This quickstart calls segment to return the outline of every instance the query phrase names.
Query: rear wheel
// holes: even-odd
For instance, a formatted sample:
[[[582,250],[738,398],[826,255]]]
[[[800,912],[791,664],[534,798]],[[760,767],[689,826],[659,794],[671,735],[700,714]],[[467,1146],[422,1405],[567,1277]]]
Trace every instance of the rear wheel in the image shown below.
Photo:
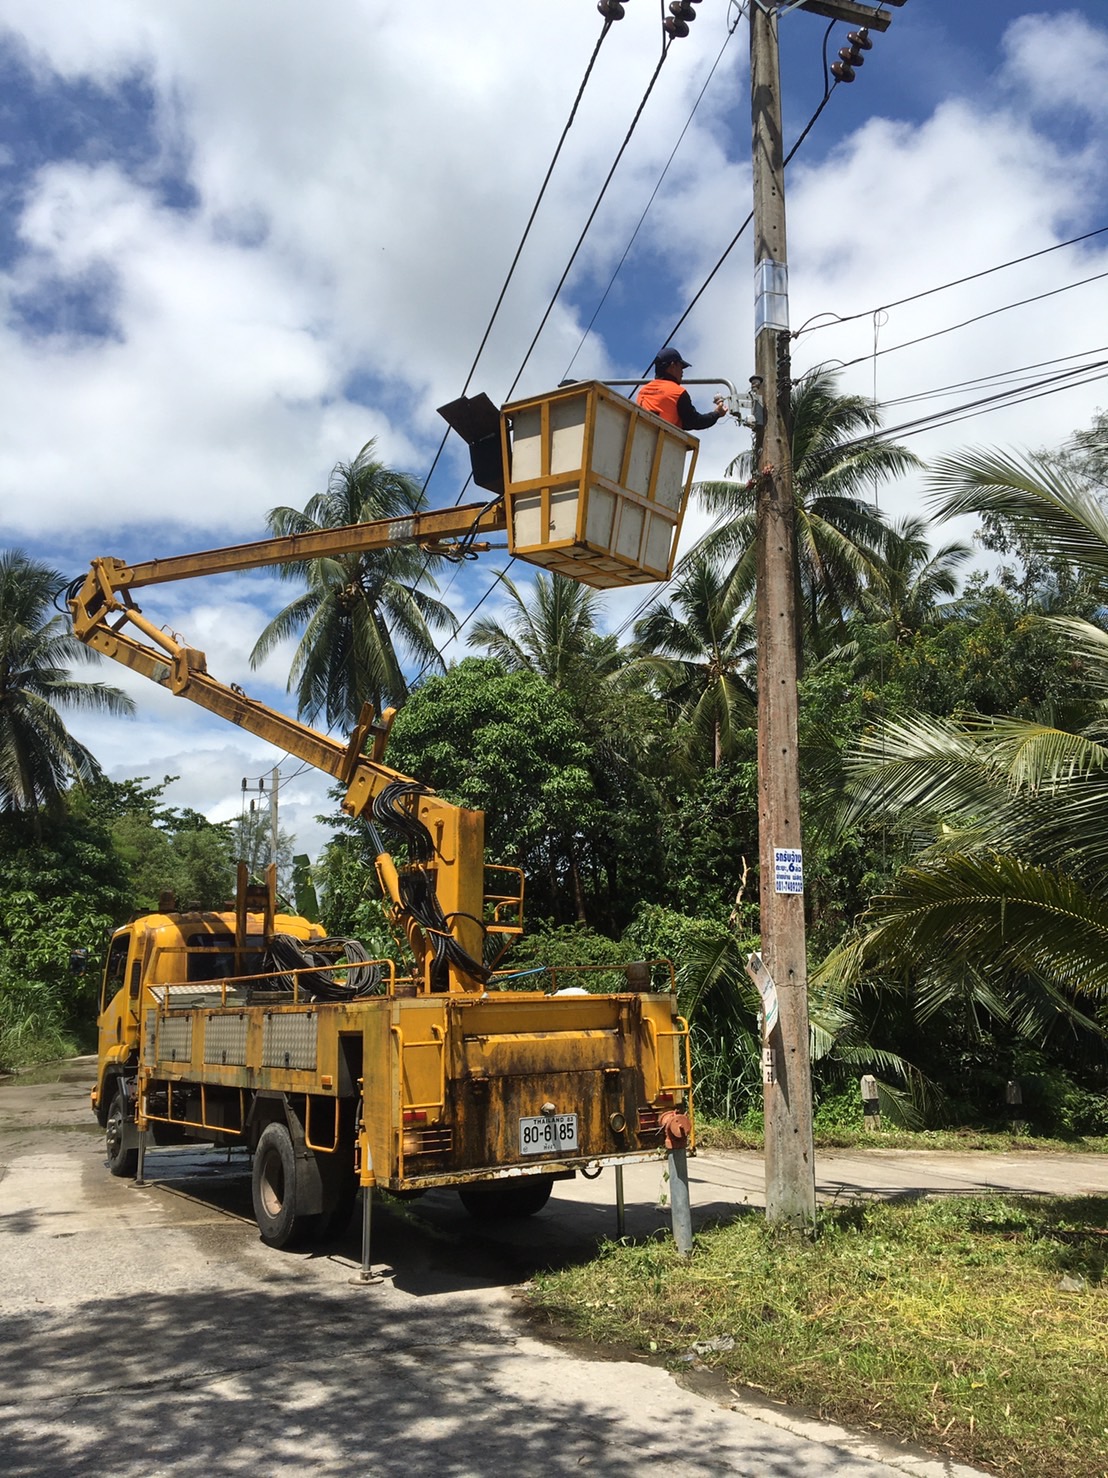
[[[457,1187],[459,1196],[467,1212],[476,1219],[486,1220],[523,1217],[535,1214],[545,1206],[551,1194],[553,1183],[553,1176],[533,1176],[514,1180],[470,1184]]]
[[[132,1122],[129,1100],[123,1083],[117,1080],[109,1107],[105,1130],[105,1144],[108,1168],[112,1175],[122,1178],[133,1178],[137,1172],[138,1150],[128,1146],[128,1129]]]
[[[295,1150],[286,1124],[275,1122],[264,1127],[254,1154],[252,1172],[252,1197],[255,1216],[263,1242],[277,1249],[301,1245],[319,1233],[320,1216],[301,1214],[298,1207]]]

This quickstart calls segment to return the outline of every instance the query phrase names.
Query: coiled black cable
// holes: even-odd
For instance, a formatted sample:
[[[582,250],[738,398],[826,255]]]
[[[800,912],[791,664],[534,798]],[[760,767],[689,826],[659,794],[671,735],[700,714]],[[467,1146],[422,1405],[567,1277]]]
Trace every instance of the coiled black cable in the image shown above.
[[[291,992],[296,984],[301,995],[313,1000],[345,1002],[380,993],[382,988],[382,971],[379,965],[370,962],[370,956],[358,940],[335,937],[327,937],[306,942],[289,935],[274,935],[268,944],[265,969],[271,973],[270,987]],[[340,965],[345,966],[345,980],[338,979],[333,971],[322,967]]]

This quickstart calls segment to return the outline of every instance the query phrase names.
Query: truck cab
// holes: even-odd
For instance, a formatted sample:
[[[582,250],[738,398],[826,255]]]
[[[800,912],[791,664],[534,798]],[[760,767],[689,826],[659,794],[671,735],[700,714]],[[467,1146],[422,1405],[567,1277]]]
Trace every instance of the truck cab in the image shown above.
[[[106,952],[101,982],[98,1027],[97,1079],[91,1091],[91,1107],[101,1127],[108,1128],[114,1102],[121,1096],[125,1122],[133,1117],[134,1081],[140,1055],[142,1024],[147,1010],[156,1003],[153,991],[159,986],[197,984],[196,1003],[213,1004],[227,996],[226,980],[259,974],[263,970],[268,938],[277,932],[305,942],[325,935],[321,926],[297,915],[254,913],[236,909],[176,911],[171,899],[164,899],[165,909],[141,914],[113,932]],[[133,1167],[114,1169],[112,1173],[133,1174]],[[109,1163],[113,1159],[109,1135]]]

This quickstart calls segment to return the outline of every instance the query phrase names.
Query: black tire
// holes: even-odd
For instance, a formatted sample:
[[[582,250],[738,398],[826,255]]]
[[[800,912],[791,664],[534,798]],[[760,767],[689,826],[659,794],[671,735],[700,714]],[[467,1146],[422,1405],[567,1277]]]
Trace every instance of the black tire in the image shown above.
[[[289,1131],[285,1124],[273,1121],[263,1129],[254,1153],[252,1171],[252,1197],[255,1216],[263,1242],[275,1248],[288,1248],[303,1244],[317,1235],[321,1218],[317,1215],[303,1215],[298,1212],[295,1151]]]
[[[543,1209],[550,1197],[553,1185],[553,1176],[532,1176],[513,1180],[469,1184],[458,1187],[459,1196],[467,1212],[476,1219],[485,1220],[519,1218],[533,1215]]]
[[[110,1103],[105,1128],[105,1145],[108,1169],[113,1176],[132,1179],[136,1176],[138,1161],[138,1149],[126,1146],[126,1129],[132,1122],[129,1101],[123,1084],[117,1080]]]

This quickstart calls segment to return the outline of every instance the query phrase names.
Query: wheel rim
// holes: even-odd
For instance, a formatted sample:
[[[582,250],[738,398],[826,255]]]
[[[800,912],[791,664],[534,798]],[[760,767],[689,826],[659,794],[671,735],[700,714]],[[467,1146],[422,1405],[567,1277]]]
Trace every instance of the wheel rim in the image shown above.
[[[268,1153],[263,1163],[260,1179],[260,1199],[266,1215],[272,1218],[278,1217],[283,1209],[285,1195],[284,1174],[279,1154]]]
[[[123,1138],[123,1113],[117,1098],[114,1102],[108,1117],[106,1128],[106,1145],[109,1158],[113,1159],[117,1157],[122,1146]]]

